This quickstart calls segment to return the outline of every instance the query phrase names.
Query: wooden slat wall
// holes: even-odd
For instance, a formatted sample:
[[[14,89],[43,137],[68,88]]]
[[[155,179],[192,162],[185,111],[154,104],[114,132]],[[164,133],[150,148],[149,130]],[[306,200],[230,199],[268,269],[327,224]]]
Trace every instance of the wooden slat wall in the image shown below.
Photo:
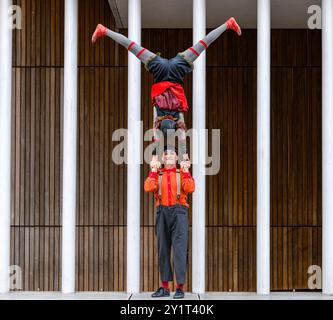
[[[115,130],[127,127],[127,61],[126,50],[108,39],[100,39],[96,45],[91,45],[91,38],[96,26],[99,22],[114,29],[115,23],[109,7],[108,1],[85,0],[80,2],[79,11],[79,118],[78,147],[77,242],[77,269],[76,286],[79,291],[126,291],[126,165],[115,165],[112,160],[112,150],[120,142],[112,141],[112,135]]]
[[[207,274],[206,291],[255,291],[256,286],[256,144],[256,30],[245,30],[241,39],[232,33],[225,33],[207,50],[207,129],[221,129],[221,155],[220,172],[216,175],[207,177],[206,215],[207,235],[207,253],[206,264]]]
[[[23,274],[23,290],[59,290],[61,280],[61,250],[60,246],[61,230],[60,202],[61,194],[61,135],[62,127],[61,123],[63,62],[63,22],[64,2],[59,0],[18,0],[13,3],[21,6],[23,19],[22,30],[13,32],[13,92],[12,135],[13,139],[12,150],[12,208],[11,231],[11,264],[21,266]]]
[[[272,44],[272,121],[271,204],[271,284],[272,290],[301,290],[308,289],[308,267],[312,265],[321,265],[321,164],[321,37],[320,31],[297,30],[274,30]]]
[[[13,204],[11,261],[23,268],[24,290],[59,290],[61,275],[61,120],[63,72],[63,0],[16,0],[23,10],[24,30],[14,32],[13,103]],[[114,22],[107,1],[83,0],[79,7],[78,161],[77,226],[77,270],[76,285],[78,290],[126,291],[126,166],[112,163],[112,150],[119,143],[111,141],[114,130],[127,127],[127,51],[109,39],[101,39],[94,47],[89,41],[98,21],[114,29]],[[272,37],[272,208],[272,271],[272,286],[273,290],[307,289],[307,267],[312,264],[321,264],[321,114],[320,33],[304,30],[272,30]],[[207,241],[207,291],[255,291],[256,279],[256,30],[246,30],[240,39],[232,33],[226,33],[211,46],[207,53],[207,127],[221,129],[221,169],[218,175],[207,177],[206,237]],[[159,284],[159,278],[154,230],[155,216],[152,195],[141,193],[141,291],[153,291]],[[192,30],[188,29],[147,29],[142,32],[142,45],[167,57],[171,57],[191,45]],[[142,116],[145,130],[151,127],[152,111],[149,100],[152,77],[142,66]],[[191,107],[192,101],[192,74],[183,83]],[[191,254],[187,278],[187,290],[191,290]],[[142,166],[142,184],[148,173],[148,164]],[[188,127],[192,126],[192,107],[187,116]]]

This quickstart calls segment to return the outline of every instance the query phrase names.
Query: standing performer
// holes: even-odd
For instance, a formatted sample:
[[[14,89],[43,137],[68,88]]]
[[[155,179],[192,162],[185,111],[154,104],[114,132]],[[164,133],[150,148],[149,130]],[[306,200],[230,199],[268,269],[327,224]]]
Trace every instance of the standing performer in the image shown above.
[[[173,260],[177,284],[177,288],[173,298],[177,299],[184,298],[184,292],[183,287],[185,282],[188,257],[188,210],[187,195],[194,192],[195,188],[195,183],[189,171],[190,165],[190,161],[181,161],[181,170],[177,172],[176,165],[178,159],[177,154],[177,149],[172,146],[166,146],[162,158],[164,165],[163,169],[159,170],[160,164],[153,159],[150,165],[151,171],[148,178],[146,179],[144,187],[146,192],[153,192],[155,196],[156,212],[156,221],[155,232],[157,236],[158,244],[158,252],[161,286],[156,292],[152,294],[152,297],[165,297],[170,296],[169,281],[173,281],[173,272],[170,261],[171,255],[171,246],[173,250]]]
[[[177,54],[173,59],[165,59],[132,41],[126,37],[107,28],[100,24],[97,27],[92,37],[92,41],[94,44],[99,37],[108,36],[134,54],[138,59],[144,63],[145,67],[154,77],[154,85],[152,86],[151,97],[152,104],[154,108],[154,117],[153,121],[154,129],[154,140],[158,145],[157,129],[160,129],[165,136],[168,130],[180,129],[180,135],[179,139],[180,145],[180,154],[183,155],[183,160],[188,159],[186,144],[186,127],[184,119],[184,112],[188,112],[188,105],[185,93],[182,86],[185,75],[191,72],[194,67],[193,63],[200,55],[207,48],[224,32],[229,29],[235,31],[240,37],[241,33],[241,29],[234,18],[230,18],[222,25],[212,31],[196,44],[184,51]],[[154,153],[156,155],[156,148]]]

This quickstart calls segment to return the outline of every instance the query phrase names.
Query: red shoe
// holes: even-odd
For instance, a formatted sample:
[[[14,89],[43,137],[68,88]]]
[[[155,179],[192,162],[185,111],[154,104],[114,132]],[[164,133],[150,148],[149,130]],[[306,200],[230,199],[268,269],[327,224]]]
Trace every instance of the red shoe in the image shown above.
[[[241,33],[241,29],[234,18],[232,16],[231,19],[230,17],[226,23],[227,25],[228,30],[229,29],[231,29],[237,32],[238,35],[240,36],[242,32]]]
[[[105,36],[107,31],[107,28],[102,25],[103,24],[98,24],[94,33],[91,40],[93,44],[94,43],[95,43],[98,38],[101,37]]]

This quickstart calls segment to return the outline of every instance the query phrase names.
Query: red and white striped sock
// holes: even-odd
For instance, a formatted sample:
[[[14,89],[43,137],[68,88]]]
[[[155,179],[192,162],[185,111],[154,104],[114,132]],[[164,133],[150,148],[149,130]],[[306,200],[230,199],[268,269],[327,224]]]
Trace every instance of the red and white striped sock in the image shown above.
[[[230,18],[224,24],[213,30],[209,33],[201,40],[197,43],[180,54],[185,58],[186,62],[187,60],[190,64],[192,63],[199,57],[202,52],[208,48],[208,46],[212,44],[220,35],[226,31],[226,30],[231,29],[237,32],[238,35],[241,35],[241,29],[234,18]]]
[[[177,289],[179,289],[183,290],[184,284],[177,284]]]
[[[101,24],[98,24],[94,33],[92,37],[92,42],[94,43],[96,42],[98,38],[106,36],[110,37],[112,39],[124,47],[129,51],[132,53],[141,61],[146,65],[149,61],[155,57],[157,55],[148,50],[149,49],[144,48],[128,38],[121,34],[113,31],[107,28]]]
[[[169,282],[167,281],[162,281],[162,287],[167,290],[169,290]]]

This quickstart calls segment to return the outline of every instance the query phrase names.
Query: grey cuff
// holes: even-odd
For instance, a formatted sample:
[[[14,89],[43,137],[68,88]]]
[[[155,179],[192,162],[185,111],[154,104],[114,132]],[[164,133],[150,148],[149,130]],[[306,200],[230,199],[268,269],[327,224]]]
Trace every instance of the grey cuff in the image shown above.
[[[150,72],[149,69],[149,63],[157,57],[159,55],[153,55],[149,58],[148,58],[147,62],[144,64],[145,68],[148,72]]]
[[[188,59],[184,53],[181,52],[177,54],[181,57],[188,63],[192,70],[194,69],[194,65],[192,61]]]

